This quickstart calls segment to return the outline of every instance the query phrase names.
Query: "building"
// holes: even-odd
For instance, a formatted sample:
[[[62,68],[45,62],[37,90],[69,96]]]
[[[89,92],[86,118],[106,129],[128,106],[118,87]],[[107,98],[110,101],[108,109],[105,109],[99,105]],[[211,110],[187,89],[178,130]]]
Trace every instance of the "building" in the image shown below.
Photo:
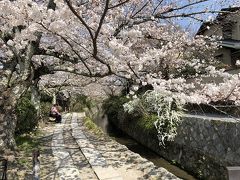
[[[236,61],[240,59],[240,7],[234,7],[232,8],[227,8],[220,10],[223,12],[218,14],[214,21],[210,22],[203,23],[199,29],[197,33],[197,35],[211,36],[217,36],[221,37],[220,43],[221,47],[216,53],[216,58],[220,61],[227,65],[232,69],[236,68]]]

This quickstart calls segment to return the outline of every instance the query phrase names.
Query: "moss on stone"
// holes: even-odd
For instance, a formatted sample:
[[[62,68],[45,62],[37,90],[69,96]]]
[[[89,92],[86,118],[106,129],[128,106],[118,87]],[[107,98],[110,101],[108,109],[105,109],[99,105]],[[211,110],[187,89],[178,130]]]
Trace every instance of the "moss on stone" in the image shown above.
[[[146,130],[146,131],[150,131],[155,130],[154,122],[157,120],[157,115],[151,114],[149,115],[143,115],[138,121],[139,126]]]
[[[85,117],[84,120],[84,126],[92,132],[97,135],[99,135],[103,134],[103,131],[100,129],[102,128],[100,128],[95,124],[91,118],[87,117]]]
[[[145,133],[152,134],[156,134],[156,130],[154,124],[154,123],[157,119],[157,115],[153,114],[143,114],[137,113],[129,114],[126,112],[124,112],[123,105],[125,103],[129,101],[129,99],[124,96],[113,96],[103,102],[103,108],[108,117],[109,120],[116,123],[116,124],[120,123],[117,121],[121,121],[121,124],[123,124],[126,126],[131,125],[129,126],[133,128],[132,130],[133,132],[136,128],[138,129],[142,129]]]
[[[111,96],[110,98],[106,99],[103,103],[103,108],[107,114],[116,114],[116,110],[117,111],[121,109],[123,109],[123,104],[129,101],[129,99],[128,99],[124,96]]]

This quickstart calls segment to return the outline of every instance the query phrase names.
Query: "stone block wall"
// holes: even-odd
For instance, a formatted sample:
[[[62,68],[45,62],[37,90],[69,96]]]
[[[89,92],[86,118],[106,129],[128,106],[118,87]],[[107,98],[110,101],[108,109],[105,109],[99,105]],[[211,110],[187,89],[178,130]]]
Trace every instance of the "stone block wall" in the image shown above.
[[[177,164],[187,171],[190,172],[200,179],[217,179],[215,180],[227,179],[228,174],[226,168],[228,166],[240,166],[240,121],[236,120],[236,119],[219,117],[215,116],[185,115],[183,118],[183,122],[178,129],[178,134],[174,141],[166,144],[165,148],[158,145],[157,132],[145,132],[141,129],[138,128],[133,120],[128,120],[120,115],[118,120],[111,121],[117,126],[142,144],[146,146],[165,158]]]
[[[227,173],[226,166],[240,166],[240,121],[236,119],[213,116],[186,115],[182,124],[178,129],[178,135],[174,142],[181,146],[185,146],[188,151],[192,149],[199,155],[193,155],[194,159],[198,162],[199,167],[195,167],[198,169],[198,175],[206,178],[219,179],[227,179]],[[188,162],[186,166],[191,166]],[[181,157],[179,160],[181,161]]]

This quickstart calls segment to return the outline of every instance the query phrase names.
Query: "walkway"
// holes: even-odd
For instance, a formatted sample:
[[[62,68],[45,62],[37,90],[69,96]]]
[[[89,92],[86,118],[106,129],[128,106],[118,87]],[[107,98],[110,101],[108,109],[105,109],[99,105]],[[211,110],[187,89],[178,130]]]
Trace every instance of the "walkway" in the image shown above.
[[[92,134],[84,128],[83,123],[84,113],[68,113],[63,116],[62,124],[56,124],[52,133],[49,128],[49,139],[51,136],[51,142],[48,149],[42,150],[46,152],[43,153],[40,160],[41,162],[41,179],[72,180],[130,180],[153,179],[178,179],[163,168],[157,168],[152,163],[127,149],[126,147],[116,142],[105,135],[98,137]],[[46,151],[50,151],[47,154]]]

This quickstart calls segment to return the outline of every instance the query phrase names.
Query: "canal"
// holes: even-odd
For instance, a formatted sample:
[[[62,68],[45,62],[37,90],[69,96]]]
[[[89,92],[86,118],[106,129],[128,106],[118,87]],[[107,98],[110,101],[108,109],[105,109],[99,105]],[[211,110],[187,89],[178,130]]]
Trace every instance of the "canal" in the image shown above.
[[[98,126],[102,128],[104,132],[108,134],[111,138],[115,139],[118,143],[125,145],[128,149],[136,153],[152,162],[158,167],[162,167],[166,169],[173,174],[180,178],[187,180],[197,180],[193,176],[189,174],[180,168],[170,163],[159,155],[148,148],[144,146],[139,143],[122,131],[109,122],[108,123],[107,119],[102,119],[101,121],[97,121],[95,122]]]

